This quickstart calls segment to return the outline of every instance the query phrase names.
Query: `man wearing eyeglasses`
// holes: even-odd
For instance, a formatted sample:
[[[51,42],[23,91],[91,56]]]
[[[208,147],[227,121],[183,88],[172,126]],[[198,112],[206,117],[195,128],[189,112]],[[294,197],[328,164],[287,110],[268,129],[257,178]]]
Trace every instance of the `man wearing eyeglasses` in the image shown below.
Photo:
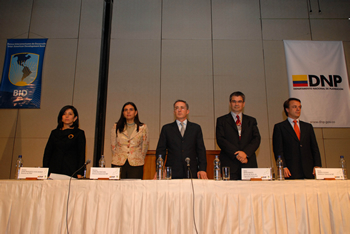
[[[216,134],[217,143],[222,151],[220,153],[221,167],[230,167],[230,180],[241,180],[241,168],[257,168],[257,163],[255,151],[258,149],[261,139],[256,119],[250,116],[243,114],[242,112],[245,105],[245,96],[242,92],[238,91],[230,95],[229,103],[231,112],[217,119]]]
[[[187,117],[189,113],[189,107],[185,100],[177,100],[174,104],[174,114],[176,119],[175,122],[167,124],[162,127],[156,151],[156,159],[158,155],[162,155],[164,160],[167,151],[166,166],[172,167],[172,178],[177,179],[186,178],[188,177],[187,170],[187,164],[185,160],[186,158],[190,158],[190,167],[193,178],[207,179],[206,167],[207,169],[206,151],[203,139],[202,131],[200,125],[188,121]]]

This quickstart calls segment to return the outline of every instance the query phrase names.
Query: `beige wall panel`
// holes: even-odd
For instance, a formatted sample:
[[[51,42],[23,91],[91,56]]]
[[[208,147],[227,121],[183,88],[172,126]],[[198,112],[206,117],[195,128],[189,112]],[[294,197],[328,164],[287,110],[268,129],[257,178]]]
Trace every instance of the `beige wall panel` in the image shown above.
[[[14,138],[4,137],[0,137],[0,179],[9,179],[10,177],[11,164],[13,148],[14,146]]]
[[[315,40],[335,40],[350,41],[350,23],[348,19],[342,19],[336,20],[332,19],[326,20],[328,19],[313,19],[312,21],[311,19],[312,39]]]
[[[350,167],[350,147],[349,140],[347,139],[326,139],[324,140],[326,159],[326,167],[329,168],[339,168],[340,166],[339,164],[340,156],[343,155],[347,163],[347,167],[348,177],[349,179]]]
[[[217,143],[216,138],[215,140],[215,150],[220,150],[220,148]],[[216,128],[216,125],[215,126]]]
[[[103,9],[104,1],[102,0],[82,0],[81,12],[81,16],[79,28],[79,38],[101,38],[102,31],[102,27]]]
[[[162,39],[211,39],[211,8],[209,0],[169,0],[167,1],[163,1],[162,28]]]
[[[109,128],[107,133],[107,129],[106,132],[106,136],[104,144],[104,154],[106,163],[106,167],[111,167],[112,155],[110,141],[110,137],[109,132],[110,134],[110,130]]]
[[[94,147],[94,137],[86,137],[86,153],[85,160],[91,159],[91,163],[87,166],[87,177],[90,177],[90,169],[93,165],[93,161]],[[107,167],[110,167],[110,164],[107,164]]]
[[[0,4],[0,29],[1,27],[0,34],[0,39],[19,38],[23,38],[24,36],[28,36],[28,32],[29,28],[33,0],[13,0],[9,1],[7,0],[3,0]]]
[[[220,0],[212,2],[212,13],[213,35],[213,39],[223,39],[246,40],[256,40],[261,39],[261,28],[259,8],[259,1],[233,0]]]
[[[325,1],[311,0],[312,13],[310,14],[310,18],[345,18],[347,19],[349,17],[350,1],[346,0],[337,0]],[[320,3],[320,7],[321,13],[319,13],[318,2]]]
[[[311,38],[309,27],[309,21],[306,19],[275,19],[277,20],[271,19],[262,19],[263,39],[266,40],[310,40]]]
[[[74,85],[74,96],[73,104],[78,110],[80,118],[80,127],[85,131],[86,137],[94,137],[95,133],[96,108],[98,87],[99,71],[99,63],[100,59],[98,55],[99,55],[100,51],[100,39],[80,39],[78,42],[78,53],[76,73]]]
[[[16,137],[29,137],[38,138],[36,137],[48,138],[51,130],[57,127],[57,117],[60,109],[65,105],[72,104],[75,70],[76,51],[77,41],[76,39],[50,39],[48,42],[45,55],[43,69],[41,100],[41,109],[21,109],[19,112],[18,123]]]
[[[211,138],[206,137],[205,139],[204,137],[204,143],[207,151],[208,150],[216,150],[215,145],[216,147],[216,141],[214,137],[216,136],[214,134],[212,137],[208,136]],[[205,126],[201,126],[203,130],[203,127],[205,127]],[[212,162],[207,162],[210,163],[214,163]]]
[[[122,108],[125,103],[130,101],[135,103],[138,109],[139,118],[141,122],[146,123],[149,129],[149,137],[153,141],[149,143],[154,147],[156,144],[153,139],[158,139],[159,135],[159,114],[160,92],[160,40],[113,40],[111,48],[110,66],[108,90],[107,113],[105,136],[105,140],[108,144],[108,148],[105,149],[105,153],[110,153],[110,131],[114,123],[119,120]]]
[[[236,76],[242,83],[246,83],[255,79],[263,80],[263,66],[262,41],[250,41],[218,40],[214,40],[213,43],[214,67],[214,75],[217,76],[229,75]],[[228,96],[227,100],[230,98]],[[250,66],[250,64],[254,64]],[[257,73],[259,76],[257,77]]]
[[[324,136],[323,133],[323,128],[314,128],[314,130],[316,138],[323,141]],[[302,122],[302,119],[301,120]]]
[[[112,38],[125,39],[160,39],[161,35],[161,0],[124,0],[122,1],[114,1],[114,6],[112,28]]]
[[[271,143],[269,138],[262,138],[261,141],[260,146],[256,152],[257,158],[258,167],[261,168],[268,168],[272,166],[273,164],[272,157],[273,153],[270,148]]]
[[[286,119],[283,108],[283,102],[289,98],[288,82],[287,73],[283,41],[264,41],[264,47],[265,67],[266,79],[267,101],[269,120],[269,127],[270,137],[272,137],[273,129],[274,125]]]
[[[35,0],[33,8],[31,21],[31,25],[30,29],[32,34],[43,37],[52,38],[78,38],[78,29],[80,21],[80,16],[81,0],[49,0],[51,1],[43,0]]]
[[[0,109],[0,129],[1,129],[0,133],[0,137],[15,137],[16,133],[17,117],[19,110],[15,109]]]
[[[308,10],[307,1],[303,0],[284,1],[278,0],[261,0],[261,14],[263,19],[266,18],[284,19],[299,18],[307,18],[308,16]]]
[[[16,138],[15,140],[13,156],[12,163],[11,178],[14,178],[15,174],[16,161],[18,157],[18,155],[22,155],[23,159],[23,165],[26,167],[43,167],[42,162],[45,148],[48,138]]]
[[[320,128],[314,128],[315,133],[317,142],[319,149],[321,157],[322,165],[324,167],[328,165],[325,163],[327,163],[325,153],[325,144],[322,133],[322,129]]]
[[[147,150],[156,150],[159,138],[159,133],[156,137],[152,138],[150,138],[149,149]]]
[[[323,128],[323,137],[326,139],[348,139],[350,144],[350,128]]]
[[[163,41],[162,48],[161,104],[161,125],[175,121],[173,105],[177,99],[182,99],[188,102],[190,111],[189,116],[189,120],[201,125],[204,138],[211,139],[214,135],[213,91],[212,70],[211,47],[211,40],[169,40]]]
[[[227,114],[230,110],[229,105],[229,97],[232,92],[237,91],[242,91],[246,96],[246,104],[244,109],[244,113],[255,117],[257,120],[260,133],[263,138],[269,138],[268,129],[265,82],[263,64],[262,45],[260,41],[241,41],[215,40],[214,43],[214,84],[215,116],[215,124],[217,117]]]

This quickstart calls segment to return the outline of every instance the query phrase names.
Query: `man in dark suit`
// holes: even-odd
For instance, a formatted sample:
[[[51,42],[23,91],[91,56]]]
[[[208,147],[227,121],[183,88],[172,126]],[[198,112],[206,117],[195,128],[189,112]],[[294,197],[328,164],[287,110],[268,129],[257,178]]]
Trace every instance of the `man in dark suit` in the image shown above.
[[[217,119],[216,134],[217,143],[221,149],[220,158],[222,167],[230,167],[230,180],[241,180],[241,168],[257,168],[257,163],[255,151],[258,149],[261,139],[257,125],[256,119],[250,116],[242,114],[242,112],[245,105],[245,96],[242,92],[237,92],[231,93],[229,101],[231,111],[229,114],[222,116]]]
[[[177,100],[174,104],[174,113],[176,118],[175,122],[167,124],[162,127],[156,151],[156,155],[162,155],[164,160],[167,151],[166,166],[172,167],[172,178],[176,179],[183,178],[187,178],[187,165],[185,160],[188,156],[190,160],[190,168],[192,173],[192,177],[195,178],[207,179],[207,175],[206,170],[207,166],[206,155],[206,151],[203,139],[202,131],[200,125],[188,121],[187,116],[189,113],[189,106],[184,100]]]
[[[321,158],[313,127],[311,124],[299,120],[301,112],[301,101],[296,98],[290,98],[284,102],[284,110],[287,117],[288,117],[285,121],[275,124],[273,134],[273,149],[276,160],[280,154],[283,162],[285,178],[294,179],[313,179],[314,177],[316,167],[321,167]]]

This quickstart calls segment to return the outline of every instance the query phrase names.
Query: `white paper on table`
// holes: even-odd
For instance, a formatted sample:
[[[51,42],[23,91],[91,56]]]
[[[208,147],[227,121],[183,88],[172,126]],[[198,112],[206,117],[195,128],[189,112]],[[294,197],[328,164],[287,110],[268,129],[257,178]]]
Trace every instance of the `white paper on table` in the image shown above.
[[[253,178],[256,179],[256,178],[264,180],[272,180],[272,176],[271,169],[269,168],[241,168],[241,174],[242,180],[249,180]]]

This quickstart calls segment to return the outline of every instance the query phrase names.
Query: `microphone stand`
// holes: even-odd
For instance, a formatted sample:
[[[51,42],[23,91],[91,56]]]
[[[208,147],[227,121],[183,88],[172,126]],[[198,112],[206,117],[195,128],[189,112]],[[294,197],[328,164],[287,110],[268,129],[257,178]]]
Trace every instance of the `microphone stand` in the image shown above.
[[[71,180],[76,173],[84,167],[90,163],[91,163],[91,161],[89,158],[84,164],[83,166],[82,166],[77,170],[73,173],[69,180],[69,185],[68,192],[67,201],[66,216],[66,224],[67,234],[69,234],[68,227],[68,208],[69,200],[70,190]]]
[[[190,167],[190,159],[188,156],[185,160],[187,164],[187,177],[188,179],[192,179],[192,175]]]
[[[195,196],[194,192],[193,179],[190,167],[190,159],[188,156],[185,160],[187,164],[187,178],[190,178],[191,179],[191,183],[193,194],[192,192],[193,198],[193,218],[195,230],[197,234],[198,234],[198,231],[196,226],[195,215]]]

